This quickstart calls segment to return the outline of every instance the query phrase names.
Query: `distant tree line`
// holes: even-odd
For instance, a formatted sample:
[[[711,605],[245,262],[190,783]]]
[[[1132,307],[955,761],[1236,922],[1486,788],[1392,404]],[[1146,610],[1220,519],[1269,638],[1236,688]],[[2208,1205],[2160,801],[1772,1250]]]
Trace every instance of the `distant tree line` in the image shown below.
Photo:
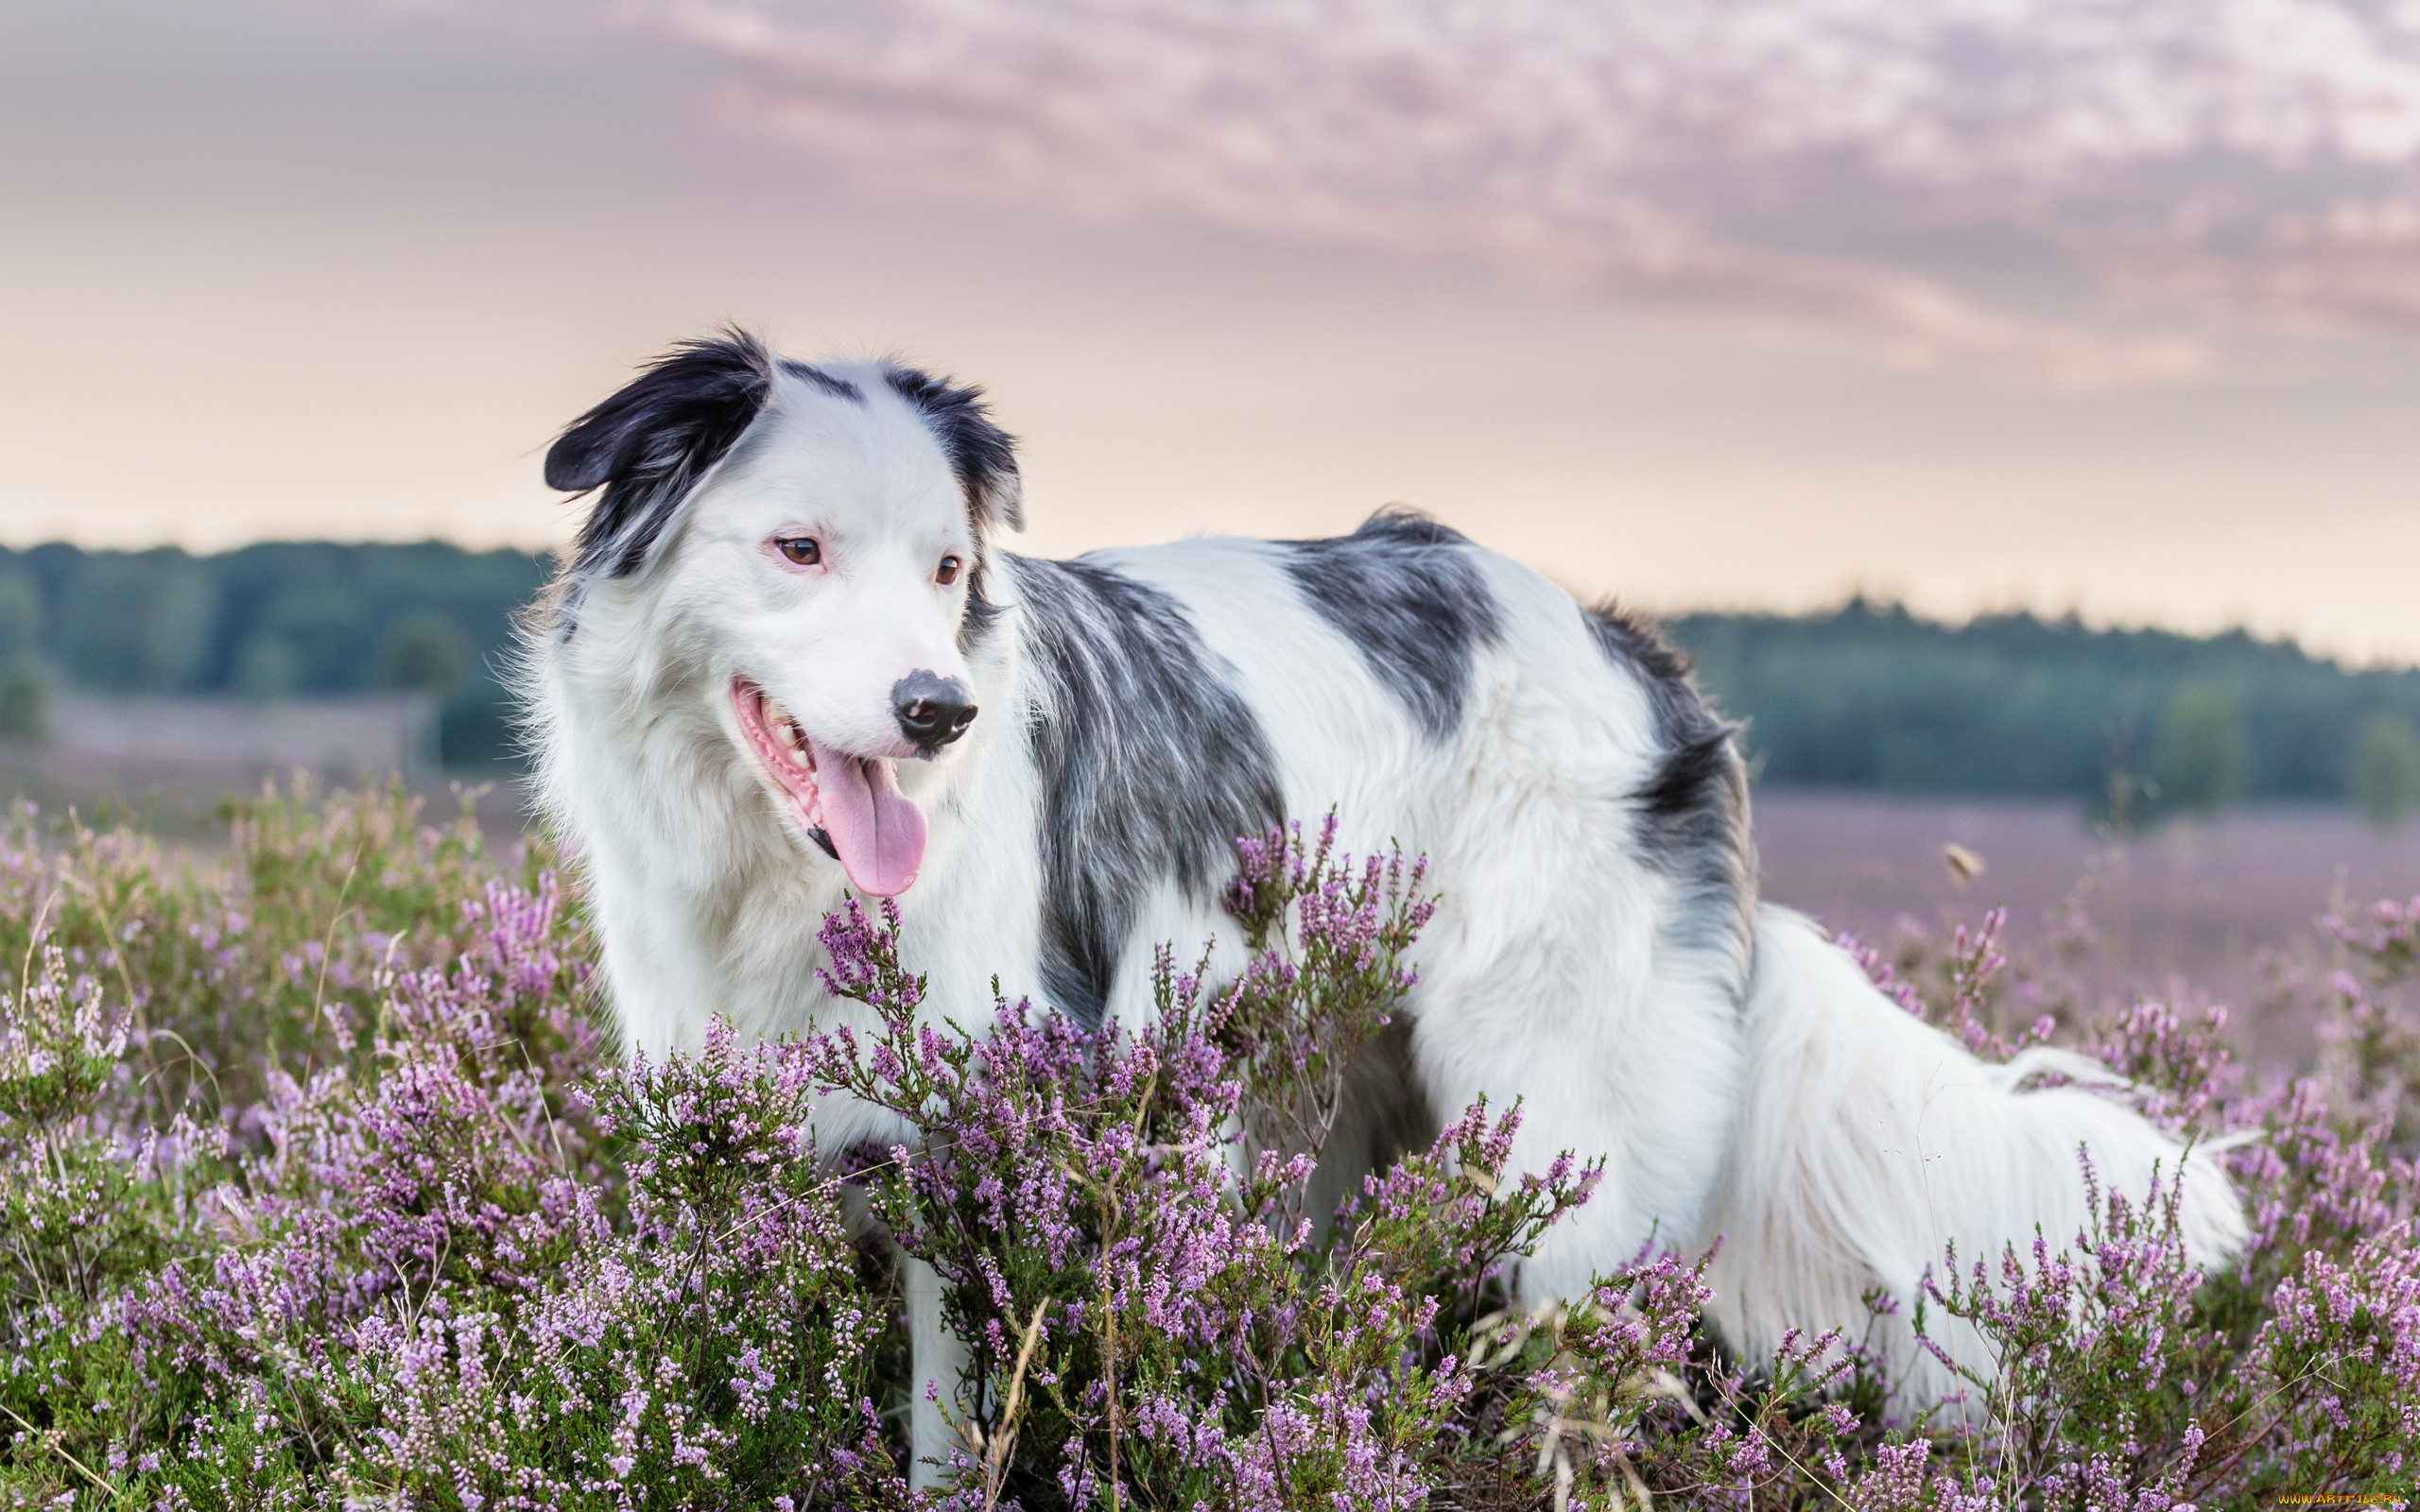
[[[2124,818],[2219,807],[2245,799],[2352,799],[2383,825],[2420,804],[2420,670],[2357,670],[2238,631],[2202,639],[2160,630],[2093,629],[2074,621],[2005,613],[1953,627],[1918,618],[1901,607],[1860,600],[1818,615],[1691,614],[1668,621],[1668,628],[1696,658],[1701,682],[1731,716],[1747,721],[1747,743],[1763,782],[1922,793],[2071,795]]]
[[[448,765],[475,765],[510,758],[506,696],[497,678],[514,610],[531,598],[549,574],[544,557],[513,551],[472,552],[440,542],[399,544],[271,542],[199,558],[174,547],[137,552],[86,551],[60,543],[0,553],[0,732],[36,736],[45,724],[46,694],[54,683],[84,691],[237,696],[257,700],[405,689],[431,691],[441,698],[441,748]]]
[[[1688,614],[1667,622],[1724,712],[1743,721],[1762,782],[1910,792],[2071,796],[2133,817],[2258,799],[2354,799],[2384,824],[2420,804],[2420,670],[2356,670],[2238,632],[2205,638],[1997,614],[1952,627],[1861,598],[1822,615]],[[456,766],[510,760],[507,699],[497,677],[514,614],[549,575],[544,556],[509,551],[473,553],[452,545],[269,542],[202,558],[176,549],[91,552],[58,544],[0,553],[0,733],[38,731],[50,688],[276,698],[421,688],[441,695],[442,757]]]

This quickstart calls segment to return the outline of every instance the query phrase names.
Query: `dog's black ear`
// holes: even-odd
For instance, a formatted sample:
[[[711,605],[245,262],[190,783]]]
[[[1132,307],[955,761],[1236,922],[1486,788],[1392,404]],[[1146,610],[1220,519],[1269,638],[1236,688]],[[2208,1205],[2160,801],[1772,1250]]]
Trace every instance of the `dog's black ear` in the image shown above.
[[[575,571],[619,576],[634,572],[698,480],[727,454],[762,409],[770,391],[772,365],[766,348],[754,335],[733,329],[716,337],[683,343],[647,368],[636,379],[570,424],[549,451],[544,468],[548,486],[573,493],[604,488],[579,533]]]
[[[979,539],[995,524],[1019,531],[1024,527],[1021,478],[1015,456],[1015,439],[994,423],[979,386],[959,386],[916,369],[893,367],[884,374],[892,390],[922,412],[948,457],[962,490],[972,524]]]

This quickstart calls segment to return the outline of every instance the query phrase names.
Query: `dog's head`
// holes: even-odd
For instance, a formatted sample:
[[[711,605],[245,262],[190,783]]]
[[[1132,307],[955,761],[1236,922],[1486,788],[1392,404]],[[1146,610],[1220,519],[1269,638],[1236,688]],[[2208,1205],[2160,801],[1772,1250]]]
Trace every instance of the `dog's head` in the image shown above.
[[[705,664],[717,722],[752,763],[802,833],[839,862],[861,892],[890,897],[913,883],[925,847],[923,815],[899,789],[897,763],[942,759],[977,716],[966,652],[992,610],[983,595],[986,537],[996,526],[1021,527],[1020,484],[1011,438],[992,423],[978,391],[887,363],[812,366],[774,358],[755,337],[735,332],[678,348],[568,427],[545,458],[546,482],[566,491],[600,490],[578,537],[571,592],[610,580],[646,581]]]

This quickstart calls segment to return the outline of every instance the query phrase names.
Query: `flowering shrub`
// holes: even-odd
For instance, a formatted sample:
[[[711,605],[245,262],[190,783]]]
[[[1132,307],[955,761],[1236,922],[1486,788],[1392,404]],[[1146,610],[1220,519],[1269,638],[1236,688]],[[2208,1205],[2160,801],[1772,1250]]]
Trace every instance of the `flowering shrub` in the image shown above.
[[[1342,1107],[1346,1069],[1411,982],[1430,904],[1418,863],[1336,855],[1327,833],[1247,840],[1227,906],[1248,964],[1228,981],[1162,953],[1150,1023],[1085,1025],[1003,1001],[978,1024],[933,1022],[896,949],[896,915],[850,907],[822,923],[826,984],[865,1009],[860,1030],[750,1045],[717,1023],[695,1057],[615,1059],[596,1025],[589,939],[542,846],[500,864],[467,822],[432,827],[393,793],[270,795],[235,811],[223,868],[166,858],[139,836],[16,816],[0,854],[0,1491],[11,1506],[1527,1508],[1530,1507],[2155,1508],[2269,1505],[2287,1492],[2411,1493],[2420,1470],[2420,899],[2331,925],[2342,970],[2295,988],[2329,1026],[2321,1065],[2305,1079],[2256,1085],[2231,1061],[2223,1016],[2153,1002],[2100,1014],[2045,960],[2009,960],[1999,919],[1860,955],[1899,1003],[1992,1056],[2047,1040],[2087,1049],[2127,1076],[2144,1111],[2229,1160],[2254,1207],[2255,1243],[2225,1275],[2201,1276],[2183,1258],[2170,1191],[2099,1193],[2093,1225],[2000,1255],[1942,1257],[1916,1319],[1962,1318],[1992,1346],[1958,1414],[1899,1421],[1876,1363],[1852,1339],[1790,1338],[1773,1358],[1738,1359],[1702,1326],[1707,1256],[1646,1251],[1562,1306],[1512,1303],[1519,1260],[1595,1183],[1585,1165],[1501,1182],[1519,1108],[1471,1108],[1336,1212],[1314,1211],[1312,1169]],[[898,1251],[931,1264],[975,1360],[947,1489],[909,1492]],[[814,1110],[842,1097],[886,1113],[895,1144],[818,1150]]]
[[[809,1048],[819,1080],[894,1113],[918,1138],[862,1166],[875,1210],[909,1253],[932,1263],[950,1286],[946,1316],[975,1345],[985,1391],[969,1424],[960,1481],[991,1501],[1250,1508],[1421,1505],[1473,1381],[1449,1348],[1506,1261],[1524,1252],[1591,1181],[1566,1163],[1497,1193],[1518,1116],[1476,1108],[1376,1182],[1356,1212],[1323,1225],[1301,1211],[1317,1147],[1337,1116],[1346,1063],[1411,979],[1402,958],[1429,912],[1416,865],[1338,862],[1325,836],[1311,850],[1281,838],[1247,844],[1232,904],[1258,950],[1236,983],[1217,993],[1161,954],[1151,1025],[1086,1028],[1003,1003],[980,1040],[917,1024],[919,984],[895,958],[890,905],[878,924],[852,906],[824,926],[830,988],[878,1011],[883,1032],[871,1045],[841,1030]],[[1246,1080],[1268,1094],[1245,1105]]]

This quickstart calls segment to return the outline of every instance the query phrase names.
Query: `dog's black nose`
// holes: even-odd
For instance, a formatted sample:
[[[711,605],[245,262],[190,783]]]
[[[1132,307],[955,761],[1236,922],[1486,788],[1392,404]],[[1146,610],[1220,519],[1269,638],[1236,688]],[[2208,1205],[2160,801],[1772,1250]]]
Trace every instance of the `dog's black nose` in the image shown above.
[[[921,670],[896,682],[892,691],[894,713],[900,728],[908,740],[927,752],[960,737],[978,713],[961,682]]]

